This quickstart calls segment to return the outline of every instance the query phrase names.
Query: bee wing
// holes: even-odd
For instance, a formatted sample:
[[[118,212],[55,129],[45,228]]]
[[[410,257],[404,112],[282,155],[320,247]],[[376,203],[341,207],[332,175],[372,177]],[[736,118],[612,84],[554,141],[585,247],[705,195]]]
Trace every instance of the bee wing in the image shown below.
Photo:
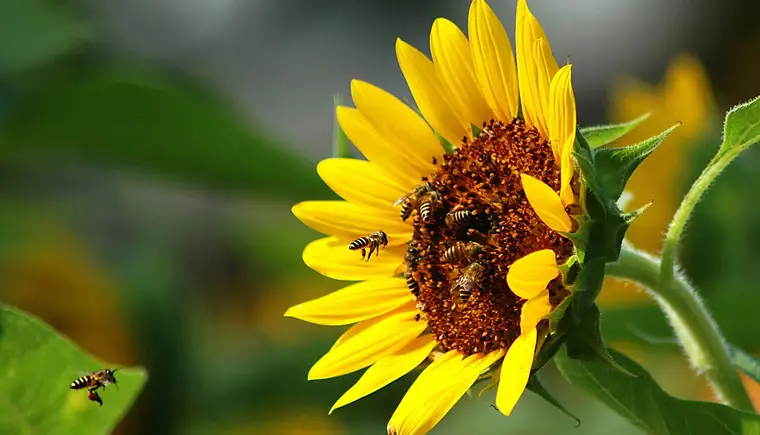
[[[398,206],[414,195],[416,194],[416,189],[406,194],[397,200],[393,205],[394,208]]]

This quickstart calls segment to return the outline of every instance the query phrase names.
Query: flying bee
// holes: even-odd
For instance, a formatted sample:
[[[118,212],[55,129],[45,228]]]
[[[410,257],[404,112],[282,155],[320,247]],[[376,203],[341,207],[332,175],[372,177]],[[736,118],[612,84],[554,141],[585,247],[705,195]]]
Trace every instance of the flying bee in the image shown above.
[[[445,262],[452,264],[461,264],[465,262],[473,262],[482,251],[482,245],[474,242],[465,243],[465,242],[458,241],[444,252],[443,258]]]
[[[447,214],[445,218],[445,223],[450,227],[454,227],[466,224],[470,222],[474,218],[475,214],[469,210],[453,210]]]
[[[485,267],[479,263],[473,262],[466,268],[456,280],[452,288],[452,291],[457,291],[457,299],[460,305],[466,302],[470,296],[474,288],[479,285],[484,275]]]
[[[431,182],[427,181],[415,187],[412,191],[398,199],[393,205],[393,207],[401,206],[401,217],[402,221],[406,221],[411,215],[415,208],[419,207],[420,214],[424,222],[429,222],[432,212],[434,206],[433,203],[438,200],[440,196]]]
[[[381,230],[369,234],[368,236],[363,236],[356,239],[350,243],[348,247],[351,251],[361,249],[363,260],[369,261],[373,253],[376,252],[376,256],[379,255],[380,247],[386,247],[389,241],[386,233]],[[369,249],[369,254],[367,255],[367,249]]]
[[[77,390],[85,388],[88,388],[88,398],[92,401],[98,402],[102,407],[102,401],[96,391],[99,387],[105,389],[106,386],[110,384],[118,385],[116,380],[114,374],[118,369],[110,369],[106,368],[95,372],[92,372],[77,379],[70,384],[70,389]]]

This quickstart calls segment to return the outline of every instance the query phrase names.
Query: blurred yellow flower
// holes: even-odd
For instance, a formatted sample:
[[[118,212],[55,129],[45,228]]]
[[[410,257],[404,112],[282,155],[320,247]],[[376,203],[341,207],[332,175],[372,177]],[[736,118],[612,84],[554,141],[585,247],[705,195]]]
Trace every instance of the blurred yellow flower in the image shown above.
[[[323,297],[291,307],[285,315],[322,325],[353,325],[311,369],[308,379],[332,378],[369,367],[360,380],[333,405],[334,410],[379,390],[423,364],[424,368],[388,422],[388,434],[427,434],[480,378],[492,379],[497,388],[496,407],[508,416],[526,387],[535,355],[548,331],[540,321],[568,295],[558,268],[573,255],[573,243],[563,235],[578,229],[568,213],[580,209],[573,183],[575,169],[571,155],[576,132],[576,112],[570,65],[558,66],[543,29],[523,0],[517,2],[515,52],[500,20],[484,0],[471,1],[467,37],[452,21],[437,18],[429,35],[432,60],[399,38],[396,44],[397,60],[422,116],[390,94],[368,83],[354,79],[350,87],[356,108],[337,107],[337,119],[347,136],[368,160],[327,158],[316,169],[325,182],[346,201],[308,201],[294,206],[293,213],[305,224],[328,236],[306,245],[303,261],[317,272],[334,279],[360,282]],[[457,149],[444,157],[439,136]]]
[[[688,147],[695,146],[710,126],[714,116],[715,103],[706,72],[696,58],[686,55],[681,55],[673,60],[669,66],[662,84],[653,86],[631,78],[622,79],[611,91],[610,119],[614,123],[624,122],[651,111],[651,117],[619,142],[627,144],[636,143],[657,134],[678,121],[683,122],[654,153],[642,163],[629,180],[626,189],[634,195],[627,209],[635,209],[653,200],[652,206],[633,224],[626,236],[638,247],[653,253],[658,253],[668,224],[685,192],[683,187],[687,161]],[[606,306],[648,301],[648,297],[633,284],[608,278],[599,299]]]
[[[0,278],[1,297],[3,301],[32,313],[100,359],[122,365],[135,363],[133,344],[121,316],[116,285],[77,238],[62,228],[56,226],[52,228],[43,224],[35,229],[35,236],[25,242],[23,246],[3,258],[3,274]]]

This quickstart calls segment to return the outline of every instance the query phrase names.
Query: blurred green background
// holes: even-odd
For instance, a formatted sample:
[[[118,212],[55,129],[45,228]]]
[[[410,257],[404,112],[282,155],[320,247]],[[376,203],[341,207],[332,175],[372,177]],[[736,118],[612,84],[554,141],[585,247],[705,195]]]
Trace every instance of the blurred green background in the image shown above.
[[[296,201],[335,197],[317,177],[314,164],[331,153],[333,93],[347,93],[351,77],[361,78],[408,97],[394,57],[393,42],[397,35],[425,50],[432,19],[443,15],[464,26],[469,2],[447,0],[362,2],[289,0],[217,1],[3,0],[0,9],[0,300],[33,313],[98,357],[120,366],[143,365],[150,374],[149,382],[116,434],[385,434],[385,423],[413,378],[408,377],[328,417],[327,409],[360,375],[307,383],[306,372],[344,328],[320,327],[281,317],[288,306],[341,287],[306,268],[299,251],[317,235],[298,223],[288,210]],[[628,120],[650,110],[654,113],[642,130],[623,139],[628,144],[682,120],[685,125],[655,153],[632,182],[635,202],[656,201],[631,238],[655,253],[668,219],[687,187],[718,147],[722,114],[731,105],[760,93],[760,30],[746,21],[760,12],[755,1],[735,0],[720,8],[708,0],[598,2],[586,0],[562,3],[536,0],[530,3],[546,30],[558,59],[571,53],[581,125]],[[681,261],[731,342],[751,353],[760,354],[760,326],[753,314],[760,301],[754,284],[760,279],[760,208],[751,201],[760,182],[760,150],[751,150],[728,170],[698,208],[685,242]],[[479,434],[522,433],[637,434],[639,430],[569,386],[548,366],[545,384],[583,423],[576,431],[574,421],[527,392],[510,419],[491,408],[493,391],[480,400],[464,398],[433,432],[458,435],[477,425]],[[603,293],[603,327],[611,344],[646,366],[671,394],[713,401],[708,387],[689,370],[657,308],[629,286],[610,283]],[[512,35],[514,0],[490,1]],[[759,404],[758,387],[747,382]]]

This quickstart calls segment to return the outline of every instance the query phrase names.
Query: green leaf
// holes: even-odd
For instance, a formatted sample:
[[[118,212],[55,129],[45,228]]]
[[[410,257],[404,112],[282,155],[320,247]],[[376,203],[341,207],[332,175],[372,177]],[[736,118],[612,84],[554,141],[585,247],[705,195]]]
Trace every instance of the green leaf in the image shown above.
[[[119,386],[111,386],[98,392],[103,402],[102,407],[88,399],[86,390],[70,390],[68,386],[84,372],[115,367],[95,359],[40,320],[17,309],[0,304],[0,408],[0,433],[17,434],[84,435],[109,434],[128,411],[145,383],[147,375],[143,368],[120,369],[116,376]]]
[[[568,334],[565,344],[568,358],[600,363],[629,376],[635,376],[618,363],[609,353],[603,341],[600,326],[600,313],[598,307],[593,303],[590,308],[585,310],[584,317]]]
[[[727,113],[724,126],[724,135],[718,155],[733,150],[740,152],[760,140],[760,97],[756,97],[748,102],[734,107]]]
[[[0,77],[21,73],[53,61],[74,49],[87,39],[89,33],[85,26],[76,20],[69,11],[52,1],[34,0],[2,0],[0,4],[0,27],[2,34],[0,41]]]
[[[641,162],[653,152],[662,141],[681,124],[678,123],[656,136],[647,139],[637,144],[623,147],[605,147],[594,150],[594,160],[598,184],[604,192],[604,197],[617,200],[623,192],[627,181]]]
[[[635,119],[624,123],[584,127],[580,129],[583,135],[592,149],[611,143],[625,135],[634,129],[650,117],[651,113],[647,113]]]
[[[332,197],[331,192],[317,176],[313,165],[285,150],[278,144],[252,129],[232,112],[231,106],[197,89],[178,85],[155,74],[95,71],[64,78],[28,93],[0,128],[0,144],[3,154],[28,158],[46,154],[95,161],[207,186],[252,192],[263,196],[293,200]]]
[[[541,382],[537,374],[535,374],[529,378],[526,388],[546,401],[557,409],[577,422],[577,426],[580,426],[581,420],[573,414],[548,392]]]
[[[752,378],[756,382],[760,383],[760,360],[737,347],[732,345],[729,345],[731,352],[732,360],[735,366]]]
[[[610,355],[636,377],[628,376],[604,364],[568,358],[566,352],[560,350],[555,359],[558,367],[562,373],[570,382],[601,401],[633,424],[654,435],[693,434],[718,435],[760,435],[760,416],[739,411],[721,404],[677,399],[664,392],[649,374],[639,365],[624,355],[609,348]]]
[[[333,96],[334,106],[333,115],[334,119],[333,132],[333,157],[342,158],[347,158],[352,157],[351,149],[351,145],[345,133],[340,126],[337,118],[335,109],[339,106],[343,104],[343,98],[337,94]]]

